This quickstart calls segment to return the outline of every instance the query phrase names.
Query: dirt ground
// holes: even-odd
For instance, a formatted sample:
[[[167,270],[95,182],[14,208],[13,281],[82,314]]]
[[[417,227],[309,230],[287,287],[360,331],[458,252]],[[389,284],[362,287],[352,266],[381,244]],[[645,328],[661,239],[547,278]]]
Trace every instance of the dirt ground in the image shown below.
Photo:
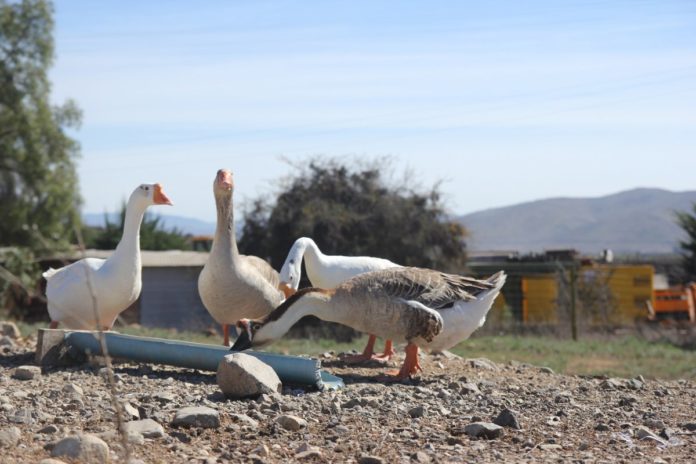
[[[696,385],[690,381],[597,378],[559,375],[549,369],[517,363],[498,365],[484,359],[467,360],[451,356],[423,356],[423,374],[404,383],[386,384],[375,380],[386,368],[378,364],[360,367],[348,366],[330,352],[321,359],[326,370],[343,377],[347,388],[334,392],[307,391],[286,386],[282,396],[263,396],[254,400],[227,400],[219,391],[213,373],[151,365],[117,364],[115,368],[119,397],[133,406],[133,417],[150,418],[163,427],[161,432],[131,437],[129,448],[134,462],[156,463],[319,462],[405,463],[492,462],[693,462],[696,451]],[[3,463],[33,463],[48,458],[57,441],[76,432],[95,434],[108,444],[110,462],[124,462],[124,453],[117,434],[109,390],[99,366],[85,365],[44,370],[28,380],[15,379],[16,367],[33,364],[34,337],[0,347],[0,451]],[[188,406],[205,406],[218,412],[219,425],[183,427],[171,424],[177,411]],[[492,423],[505,409],[509,412],[496,422],[508,424],[501,429],[485,425],[488,437],[473,437],[476,422]],[[279,416],[294,416],[289,424]]]

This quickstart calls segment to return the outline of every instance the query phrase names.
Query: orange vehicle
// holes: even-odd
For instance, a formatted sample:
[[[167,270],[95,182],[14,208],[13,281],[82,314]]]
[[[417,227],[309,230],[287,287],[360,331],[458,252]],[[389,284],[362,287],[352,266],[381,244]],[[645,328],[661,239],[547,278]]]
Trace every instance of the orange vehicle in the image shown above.
[[[675,319],[688,320],[693,323],[696,322],[696,283],[692,283],[688,285],[659,290],[654,290],[654,305],[648,304],[648,310],[650,314],[650,319]]]

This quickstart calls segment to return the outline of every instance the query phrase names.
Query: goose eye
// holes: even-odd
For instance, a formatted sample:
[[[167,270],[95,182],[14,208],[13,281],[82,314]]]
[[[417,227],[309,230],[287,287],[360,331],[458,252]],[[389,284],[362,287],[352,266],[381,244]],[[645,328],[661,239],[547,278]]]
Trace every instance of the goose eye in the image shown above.
[[[256,323],[252,325],[253,332],[254,331],[256,331],[260,329],[261,328],[261,324]]]
[[[145,186],[144,189],[147,191],[149,191],[149,186]]]

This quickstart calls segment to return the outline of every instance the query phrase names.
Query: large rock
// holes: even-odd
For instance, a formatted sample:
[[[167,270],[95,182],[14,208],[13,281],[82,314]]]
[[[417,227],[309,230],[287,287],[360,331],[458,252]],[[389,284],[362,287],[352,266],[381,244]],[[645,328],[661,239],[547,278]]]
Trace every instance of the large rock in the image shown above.
[[[186,407],[177,411],[172,423],[175,426],[193,427],[212,428],[216,428],[220,426],[219,415],[218,411],[208,407]]]
[[[86,434],[79,434],[79,435],[67,437],[59,441],[53,448],[51,452],[51,457],[66,457],[80,462],[100,464],[109,462],[109,449],[107,444],[102,440],[94,435]]]
[[[21,430],[17,427],[13,426],[0,430],[0,448],[8,448],[16,446],[19,441],[21,437]]]
[[[124,424],[126,432],[130,434],[133,433],[141,434],[145,438],[159,438],[164,437],[165,434],[163,426],[151,419],[144,419],[142,420],[129,421]]]
[[[504,427],[509,427],[515,429],[522,429],[515,414],[511,409],[505,408],[501,412],[492,423]]]
[[[256,397],[262,394],[276,394],[282,392],[282,383],[273,369],[268,365],[254,357],[243,353],[234,353],[225,356],[218,365],[217,376],[217,383],[221,390],[227,397],[236,398]]]

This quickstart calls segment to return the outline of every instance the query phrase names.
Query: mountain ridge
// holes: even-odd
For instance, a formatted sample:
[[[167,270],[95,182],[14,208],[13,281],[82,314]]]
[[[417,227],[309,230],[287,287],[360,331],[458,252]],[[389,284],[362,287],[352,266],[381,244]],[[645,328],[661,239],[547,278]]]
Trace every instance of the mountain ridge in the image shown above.
[[[514,250],[525,252],[556,248],[574,248],[587,253],[597,253],[606,247],[620,253],[669,253],[677,250],[679,240],[683,238],[683,232],[676,223],[675,211],[690,211],[692,204],[696,202],[696,191],[684,191],[676,192],[664,189],[639,187],[606,195],[594,197],[554,197],[489,209],[456,217],[470,232],[468,244],[471,251],[496,250]]]

